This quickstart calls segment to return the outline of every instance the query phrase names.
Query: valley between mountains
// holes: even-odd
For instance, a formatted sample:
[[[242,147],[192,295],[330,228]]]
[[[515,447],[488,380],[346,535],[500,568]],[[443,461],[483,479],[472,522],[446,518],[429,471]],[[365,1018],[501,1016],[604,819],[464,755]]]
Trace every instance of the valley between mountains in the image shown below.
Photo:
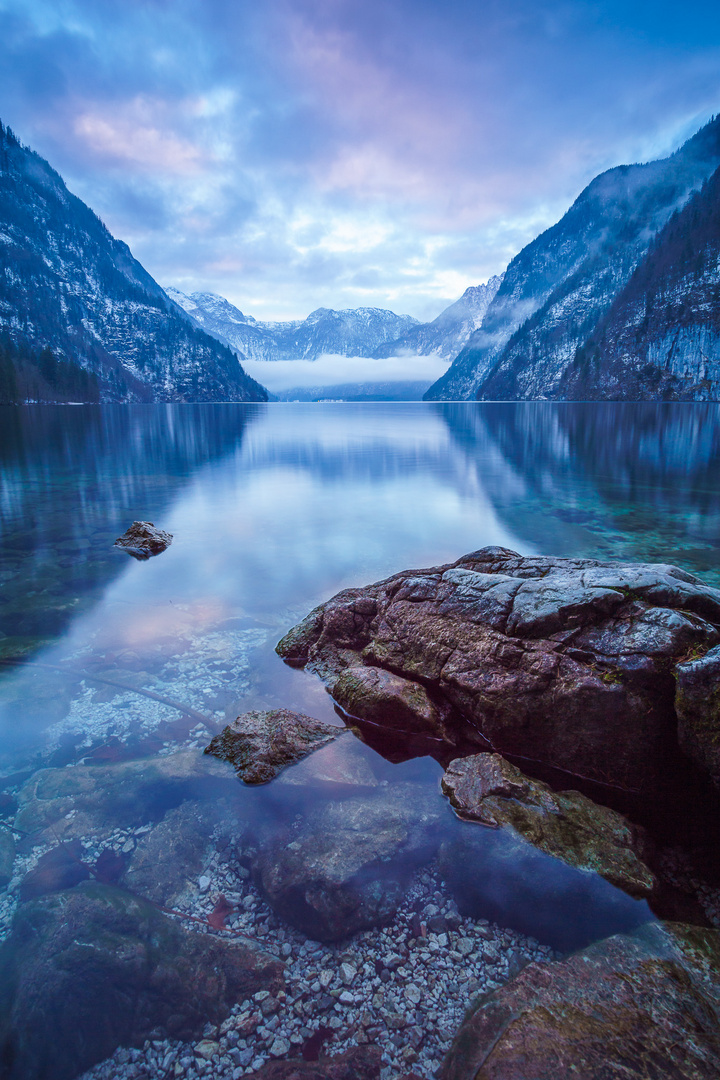
[[[259,321],[218,294],[163,289],[39,155],[21,144],[9,128],[0,127],[0,238],[3,274],[0,278],[0,401],[267,401],[262,375],[277,376],[273,363],[330,360],[295,390],[291,371],[285,389],[296,398],[471,400],[717,400],[720,386],[720,118],[714,118],[667,159],[616,167],[599,175],[584,189],[562,219],[521,250],[504,272],[468,289],[430,323],[375,307],[338,310],[319,308],[300,321]],[[448,369],[431,386],[419,359],[430,357]],[[347,376],[341,357],[369,361]],[[251,379],[242,366],[250,361],[261,377]]]

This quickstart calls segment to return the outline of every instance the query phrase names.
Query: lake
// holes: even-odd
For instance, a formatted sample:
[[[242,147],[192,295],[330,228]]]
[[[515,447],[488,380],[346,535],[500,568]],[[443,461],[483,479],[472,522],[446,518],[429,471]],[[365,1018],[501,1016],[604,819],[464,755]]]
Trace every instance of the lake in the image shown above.
[[[0,409],[0,821],[14,829],[16,848],[0,897],[0,929],[7,935],[20,893],[31,900],[90,876],[127,889],[201,923],[224,896],[232,910],[218,924],[221,933],[250,935],[288,963],[296,1008],[286,1020],[284,1006],[229,1045],[210,1018],[207,1058],[161,1023],[147,1045],[94,1070],[93,1076],[237,1076],[294,1047],[311,1057],[322,1044],[352,1045],[362,1021],[343,1027],[361,992],[386,995],[368,1024],[385,1055],[386,1076],[411,1067],[428,1077],[438,1065],[471,995],[503,981],[518,966],[655,918],[648,907],[593,876],[457,820],[438,789],[442,768],[431,756],[385,756],[346,734],[267,785],[250,789],[202,751],[214,733],[237,715],[253,710],[290,709],[339,726],[343,723],[318,677],[285,665],[274,651],[278,640],[309,611],[341,589],[367,584],[405,568],[440,565],[489,544],[539,554],[675,563],[720,586],[720,406],[700,404],[567,404],[280,403],[267,405],[56,406]],[[378,892],[364,896],[370,924],[343,938],[308,931],[295,911],[266,906],[257,859],[269,859],[292,821],[300,844],[353,820],[370,833],[395,820],[404,837],[403,874],[390,835]],[[174,535],[167,552],[143,562],[112,547],[133,520],[150,521]],[[437,964],[431,983],[419,973],[398,977],[409,942],[429,936]],[[181,752],[184,775],[154,774],[152,798],[141,791],[144,770]],[[64,1059],[68,1077],[108,1055],[71,1045]],[[342,961],[356,970],[356,983],[317,979]],[[31,879],[40,858],[62,847],[59,867]],[[409,1010],[400,1029],[385,1021],[402,1000]],[[448,932],[471,945],[450,958]],[[184,827],[195,838],[183,848],[177,836]],[[426,1008],[420,994],[428,984],[434,997]],[[391,953],[399,957],[385,968],[377,957]],[[349,993],[346,1012],[332,992]],[[240,1018],[254,1006],[234,1002]],[[181,851],[169,867],[163,851]],[[418,983],[420,998],[402,995]]]

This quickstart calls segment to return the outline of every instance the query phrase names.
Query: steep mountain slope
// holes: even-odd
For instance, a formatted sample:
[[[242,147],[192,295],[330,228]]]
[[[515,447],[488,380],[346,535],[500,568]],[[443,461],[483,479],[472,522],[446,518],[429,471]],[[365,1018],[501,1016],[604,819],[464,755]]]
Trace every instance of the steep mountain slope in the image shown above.
[[[58,361],[77,365],[96,377],[101,401],[161,401],[266,400],[266,391],[246,376],[235,354],[201,331],[169,301],[160,287],[134,258],[125,244],[113,238],[97,216],[67,189],[60,176],[38,155],[21,144],[10,130],[0,124],[0,329],[5,329],[14,344],[33,353],[48,347]]]
[[[216,294],[205,292],[196,292],[188,296],[171,286],[165,290],[168,297],[184,311],[196,325],[251,360],[269,361],[277,358],[275,354],[277,347],[272,335],[266,328],[268,324],[262,324],[250,316],[245,315],[226,299]],[[299,322],[291,324],[277,324],[283,326],[300,326]]]
[[[426,394],[426,399],[513,399],[555,396],[564,372],[645,254],[654,236],[720,164],[720,118],[715,118],[671,157],[647,164],[624,166],[609,170],[592,181],[561,220],[531,243],[512,261],[482,323],[447,372]]]
[[[185,311],[197,324],[251,359],[265,361],[306,359],[313,360],[324,354],[351,356],[373,356],[378,348],[388,341],[393,341],[416,325],[418,320],[383,309],[365,308],[339,310],[319,308],[303,320],[283,322],[260,322],[245,314],[217,294],[197,292],[187,296],[175,289],[167,288],[167,295]]]
[[[453,359],[463,347],[472,333],[480,326],[490,304],[501,285],[504,275],[490,277],[487,283],[476,286],[470,286],[460,298],[441,312],[433,322],[418,324],[402,336],[383,346],[373,354],[377,357],[386,357],[406,353],[426,356],[433,353],[447,360]]]
[[[640,264],[587,341],[577,351],[558,387],[557,396],[568,399],[609,399],[720,400],[720,168],[705,185],[663,229]]]

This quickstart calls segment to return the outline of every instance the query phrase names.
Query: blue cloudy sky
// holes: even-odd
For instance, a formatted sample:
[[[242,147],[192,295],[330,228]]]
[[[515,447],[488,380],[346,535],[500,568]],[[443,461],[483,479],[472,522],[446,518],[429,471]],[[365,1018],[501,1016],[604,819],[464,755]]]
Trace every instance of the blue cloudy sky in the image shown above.
[[[0,117],[53,164],[162,284],[220,292],[260,319],[302,317],[316,307],[379,306],[431,318],[466,288],[501,270],[521,246],[559,217],[588,180],[605,167],[666,154],[720,109],[720,4],[706,0],[548,0],[28,0],[0,0]]]

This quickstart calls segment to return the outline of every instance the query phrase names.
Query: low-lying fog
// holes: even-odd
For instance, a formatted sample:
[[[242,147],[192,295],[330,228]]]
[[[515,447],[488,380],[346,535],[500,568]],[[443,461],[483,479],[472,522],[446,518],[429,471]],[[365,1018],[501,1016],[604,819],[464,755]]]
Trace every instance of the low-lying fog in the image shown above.
[[[274,394],[292,388],[327,386],[338,386],[342,384],[372,384],[394,382],[435,382],[447,369],[448,361],[435,356],[403,355],[382,359],[326,354],[316,360],[272,361],[242,360],[246,372]]]

